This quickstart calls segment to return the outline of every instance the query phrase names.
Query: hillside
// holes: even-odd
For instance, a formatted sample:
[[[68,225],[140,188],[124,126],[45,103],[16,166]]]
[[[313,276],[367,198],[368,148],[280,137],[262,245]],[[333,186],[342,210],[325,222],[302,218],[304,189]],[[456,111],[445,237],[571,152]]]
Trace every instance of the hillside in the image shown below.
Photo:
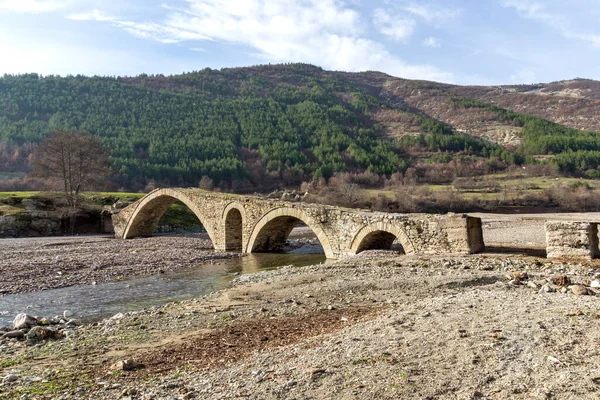
[[[593,81],[575,81],[544,85],[516,87],[465,87],[401,79],[375,72],[355,73],[333,72],[305,64],[289,64],[215,70],[210,69],[174,76],[142,76],[125,78],[70,76],[65,78],[32,74],[0,77],[0,171],[7,174],[27,171],[32,148],[56,129],[81,129],[99,136],[110,150],[115,173],[114,186],[138,191],[151,181],[161,185],[197,185],[202,176],[208,176],[225,189],[246,190],[295,185],[321,176],[327,178],[336,172],[371,172],[388,176],[414,166],[423,173],[432,165],[458,160],[462,163],[492,166],[469,173],[476,174],[498,171],[510,165],[533,161],[532,156],[554,154],[553,163],[564,172],[594,176],[600,155],[600,134],[580,129],[600,129],[594,109],[600,102],[600,90]]]

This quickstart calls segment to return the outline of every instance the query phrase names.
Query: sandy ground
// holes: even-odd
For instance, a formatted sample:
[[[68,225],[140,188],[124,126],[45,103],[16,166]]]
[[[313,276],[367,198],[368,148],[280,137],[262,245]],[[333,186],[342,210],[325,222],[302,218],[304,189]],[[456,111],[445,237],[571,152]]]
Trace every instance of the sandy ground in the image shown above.
[[[588,295],[573,295],[572,283],[589,285],[598,275],[598,263],[557,260],[511,254],[489,254],[465,256],[401,256],[374,250],[338,262],[300,268],[289,268],[238,277],[233,287],[205,297],[114,317],[96,324],[77,327],[65,339],[33,345],[11,339],[0,339],[0,376],[6,381],[0,388],[0,398],[187,399],[592,399],[600,397],[599,298],[591,288]],[[506,227],[489,223],[491,238],[495,229],[510,233],[497,243],[506,246],[522,235]],[[114,364],[128,359],[137,367],[126,372]],[[539,225],[531,225],[531,243],[535,243]],[[521,274],[521,281],[510,280],[517,273]]]

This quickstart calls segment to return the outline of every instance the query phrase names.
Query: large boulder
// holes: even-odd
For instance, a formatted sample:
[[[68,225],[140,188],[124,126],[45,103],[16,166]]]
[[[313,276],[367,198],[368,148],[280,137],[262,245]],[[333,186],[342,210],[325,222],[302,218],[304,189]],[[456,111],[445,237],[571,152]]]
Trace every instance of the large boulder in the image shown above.
[[[27,333],[27,337],[28,341],[33,342],[38,342],[51,339],[58,339],[62,337],[59,331],[52,328],[40,326],[35,326]]]
[[[13,326],[14,330],[24,329],[28,329],[37,324],[37,320],[35,318],[24,313],[21,313],[16,316],[13,322]]]

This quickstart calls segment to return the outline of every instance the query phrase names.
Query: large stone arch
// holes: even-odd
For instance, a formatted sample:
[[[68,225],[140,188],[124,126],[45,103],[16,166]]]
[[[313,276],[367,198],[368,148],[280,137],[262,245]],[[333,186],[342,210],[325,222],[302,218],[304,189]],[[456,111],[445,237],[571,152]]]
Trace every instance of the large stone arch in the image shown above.
[[[225,250],[228,251],[235,251],[242,252],[244,248],[245,239],[243,234],[246,221],[246,212],[242,204],[235,202],[231,202],[223,209],[222,220],[224,236]]]
[[[288,207],[282,207],[273,210],[264,215],[255,225],[247,245],[246,252],[250,253],[255,252],[260,250],[265,251],[271,250],[273,246],[286,239],[289,234],[298,221],[303,222],[314,232],[323,248],[327,258],[336,258],[332,248],[328,237],[323,230],[320,223],[316,222],[306,213],[300,209]]]
[[[215,235],[211,227],[207,222],[209,219],[201,211],[195,202],[184,193],[180,191],[172,189],[158,189],[150,193],[140,200],[128,221],[122,235],[122,239],[132,238],[138,236],[150,236],[154,231],[156,225],[162,216],[173,203],[179,200],[183,203],[194,213],[206,230],[216,249],[219,245],[215,241]]]
[[[380,221],[375,223],[370,224],[360,229],[353,237],[350,247],[350,254],[356,254],[371,247],[364,248],[366,244],[372,243],[383,242],[391,247],[393,239],[397,239],[402,246],[406,254],[414,253],[415,251],[414,247],[406,234],[400,227]]]

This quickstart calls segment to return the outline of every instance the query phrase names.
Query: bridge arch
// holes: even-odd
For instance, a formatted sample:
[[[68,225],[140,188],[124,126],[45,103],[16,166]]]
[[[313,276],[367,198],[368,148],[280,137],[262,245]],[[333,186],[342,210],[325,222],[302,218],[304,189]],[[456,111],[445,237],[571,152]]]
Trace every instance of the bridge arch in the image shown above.
[[[162,216],[172,204],[179,200],[187,206],[195,215],[206,230],[214,246],[216,247],[215,236],[213,230],[207,222],[209,220],[201,211],[194,201],[189,197],[180,191],[172,189],[158,189],[150,193],[140,200],[128,221],[122,236],[123,239],[132,238],[138,236],[148,236],[152,234],[157,224]]]
[[[395,239],[397,239],[403,247],[405,254],[415,253],[414,248],[410,240],[404,231],[399,227],[383,222],[377,222],[366,226],[359,230],[352,240],[350,248],[350,254],[356,254],[365,250],[374,249],[390,249]]]
[[[222,215],[222,219],[224,228],[225,240],[225,251],[236,251],[241,252],[244,248],[243,228],[246,221],[246,212],[242,204],[235,202],[230,202],[225,208]]]
[[[327,236],[323,230],[320,223],[316,222],[306,213],[300,209],[288,207],[282,207],[273,210],[264,215],[256,224],[253,229],[248,244],[246,251],[250,253],[255,252],[276,250],[281,247],[292,230],[299,222],[303,222],[314,232],[323,248],[327,258],[336,258]]]

